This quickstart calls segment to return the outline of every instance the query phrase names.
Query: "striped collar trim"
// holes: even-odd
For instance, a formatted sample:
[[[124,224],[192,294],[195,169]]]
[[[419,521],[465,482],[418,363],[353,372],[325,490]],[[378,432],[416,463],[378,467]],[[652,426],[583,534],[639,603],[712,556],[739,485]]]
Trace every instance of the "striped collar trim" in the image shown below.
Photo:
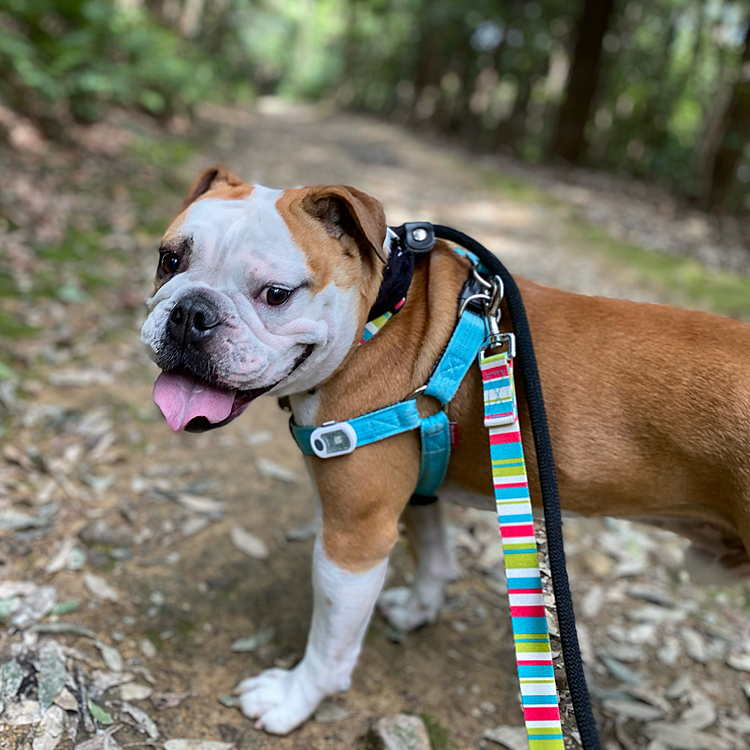
[[[366,324],[361,338],[357,345],[362,345],[368,341],[383,328],[390,318],[400,310],[406,301],[405,295],[394,307],[392,311],[388,311],[376,318]]]

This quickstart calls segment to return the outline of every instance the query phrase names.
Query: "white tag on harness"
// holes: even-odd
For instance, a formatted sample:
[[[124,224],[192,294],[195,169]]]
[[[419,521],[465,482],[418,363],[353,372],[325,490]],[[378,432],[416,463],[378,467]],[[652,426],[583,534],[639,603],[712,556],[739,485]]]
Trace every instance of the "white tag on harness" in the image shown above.
[[[348,422],[334,422],[317,427],[310,435],[310,441],[312,449],[315,455],[321,458],[326,458],[348,454],[354,451],[357,446],[357,435],[355,430]]]

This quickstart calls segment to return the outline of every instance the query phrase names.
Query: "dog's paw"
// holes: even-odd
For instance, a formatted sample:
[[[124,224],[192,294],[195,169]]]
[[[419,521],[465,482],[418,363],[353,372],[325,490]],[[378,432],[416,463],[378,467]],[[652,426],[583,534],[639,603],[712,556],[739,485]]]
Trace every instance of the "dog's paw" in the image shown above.
[[[274,734],[285,735],[297,727],[310,717],[324,696],[319,689],[308,680],[299,666],[291,670],[275,668],[267,670],[254,677],[243,680],[236,688],[242,713],[249,718],[256,719],[255,728]]]
[[[382,592],[378,600],[378,607],[385,619],[395,628],[404,632],[411,631],[436,621],[442,602],[437,600],[433,602],[425,601],[419,596],[415,590],[407,587],[395,587]]]

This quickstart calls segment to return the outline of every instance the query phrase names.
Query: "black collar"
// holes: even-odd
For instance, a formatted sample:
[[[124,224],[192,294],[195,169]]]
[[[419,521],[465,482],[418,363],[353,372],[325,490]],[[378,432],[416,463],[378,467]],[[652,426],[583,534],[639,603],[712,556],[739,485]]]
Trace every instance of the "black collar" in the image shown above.
[[[431,250],[435,243],[434,231],[431,224],[423,223],[409,223],[396,227],[389,227],[388,232],[391,242],[389,258],[383,273],[383,279],[375,302],[369,312],[368,322],[373,320],[388,312],[397,312],[400,307],[398,303],[405,298],[412,279],[417,255]]]

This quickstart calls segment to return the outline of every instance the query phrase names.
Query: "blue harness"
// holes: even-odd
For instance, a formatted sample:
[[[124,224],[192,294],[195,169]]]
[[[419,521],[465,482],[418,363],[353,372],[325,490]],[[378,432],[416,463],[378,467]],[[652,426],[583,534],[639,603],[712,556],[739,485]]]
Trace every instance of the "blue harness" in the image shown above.
[[[328,422],[318,427],[302,427],[290,420],[290,430],[303,454],[327,458],[349,454],[358,447],[420,428],[421,456],[419,479],[414,494],[426,499],[434,497],[446,474],[451,452],[450,424],[444,409],[454,396],[470,367],[474,363],[488,336],[487,320],[485,304],[492,299],[487,292],[493,284],[484,277],[490,276],[474,255],[456,247],[455,252],[470,259],[473,264],[472,273],[461,295],[458,321],[450,340],[436,364],[426,384],[403,401],[343,422]],[[420,395],[432,396],[441,406],[441,410],[429,417],[420,417],[415,400]]]

